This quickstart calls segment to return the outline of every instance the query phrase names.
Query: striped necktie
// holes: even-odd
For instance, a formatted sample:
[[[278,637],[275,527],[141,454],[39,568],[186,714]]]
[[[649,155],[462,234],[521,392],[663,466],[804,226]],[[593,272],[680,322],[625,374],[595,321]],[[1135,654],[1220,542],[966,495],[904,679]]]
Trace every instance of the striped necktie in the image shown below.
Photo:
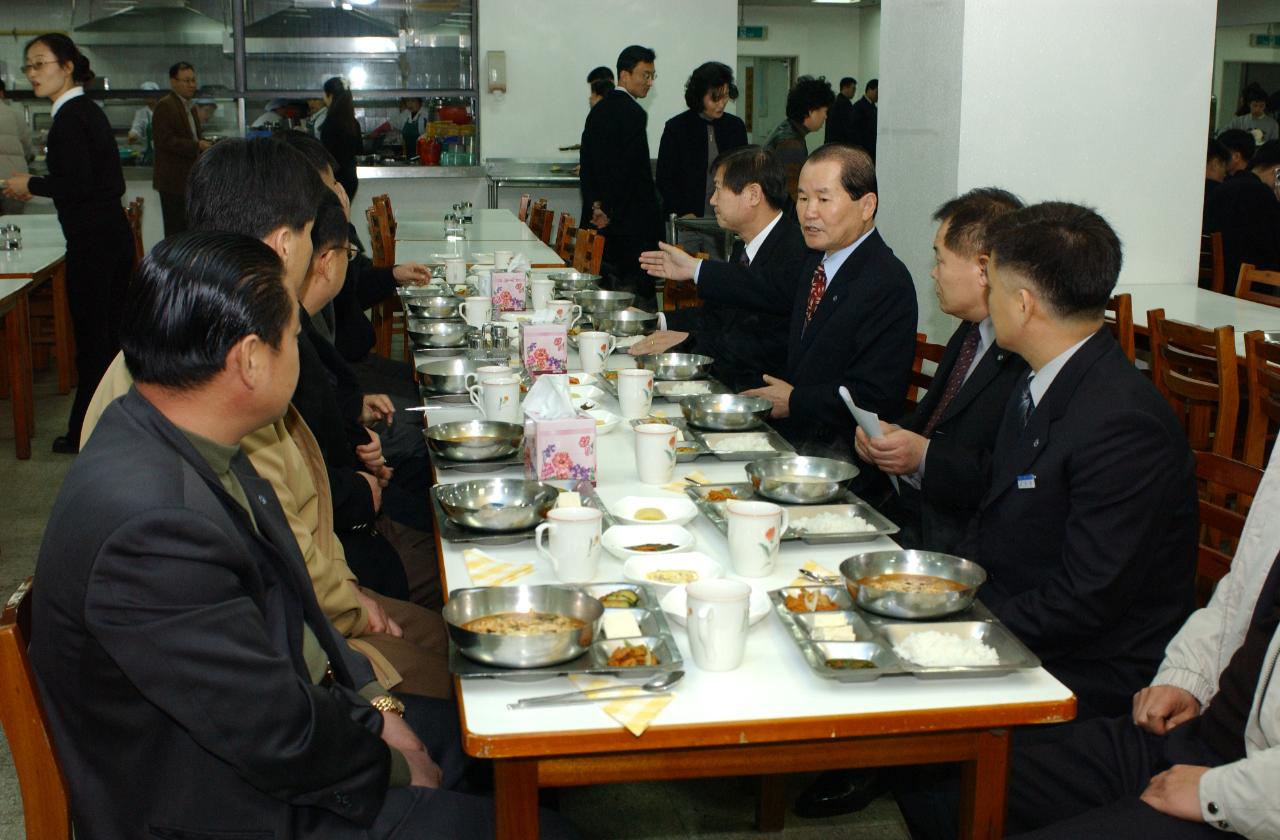
[[[827,284],[824,264],[820,261],[813,276],[806,306],[805,326],[809,324],[824,294]]]

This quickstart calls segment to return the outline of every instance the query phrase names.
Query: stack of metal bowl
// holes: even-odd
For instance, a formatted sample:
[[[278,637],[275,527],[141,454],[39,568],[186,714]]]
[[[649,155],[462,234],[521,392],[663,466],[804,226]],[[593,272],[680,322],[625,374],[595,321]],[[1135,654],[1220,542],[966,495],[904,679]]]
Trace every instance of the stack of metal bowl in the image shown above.
[[[769,400],[763,398],[733,394],[704,394],[684,397],[679,401],[684,418],[693,426],[716,431],[743,431],[757,427],[769,416],[772,406]]]
[[[710,367],[714,360],[710,357],[698,354],[680,353],[660,353],[637,356],[636,361],[639,367],[653,371],[657,380],[688,380],[705,378]]]
[[[858,467],[850,463],[828,458],[800,456],[789,456],[750,461],[744,469],[755,490],[760,496],[786,504],[821,504],[835,501],[842,496],[849,483],[859,472]]]
[[[537,481],[507,478],[494,478],[437,485],[437,496],[446,515],[452,522],[473,529],[492,532],[509,532],[527,530],[542,521],[557,499],[559,491],[550,485]]]
[[[461,348],[466,344],[468,336],[477,329],[460,320],[431,320],[410,318],[407,322],[406,330],[414,349],[434,349]]]
[[[625,292],[598,290],[587,290],[574,293],[573,302],[580,306],[584,314],[591,316],[594,322],[595,316],[620,311],[630,306],[635,297],[633,293]]]
[[[609,333],[617,337],[627,337],[651,334],[656,328],[658,319],[657,313],[650,313],[630,308],[615,312],[605,313],[598,313],[592,316],[592,321],[596,329]]]
[[[604,609],[600,601],[575,588],[547,585],[537,586],[520,585],[487,587],[454,592],[442,612],[451,639],[462,654],[478,662],[499,667],[521,669],[546,667],[569,661],[583,654],[599,634]],[[508,613],[529,613],[533,612],[554,614],[578,620],[583,624],[580,628],[558,632],[529,635],[515,635],[473,632],[464,628],[467,623],[486,616]]]
[[[446,423],[429,427],[424,432],[428,446],[432,453],[449,460],[461,462],[481,462],[510,457],[518,452],[523,441],[523,425],[489,420],[470,420]]]
[[[476,381],[478,368],[487,363],[479,360],[454,358],[429,361],[418,365],[422,391],[426,396],[441,396],[464,395],[468,393],[467,388]]]
[[[437,294],[405,297],[405,302],[411,318],[436,320],[459,319],[458,308],[462,302],[462,298],[451,294]]]
[[[553,281],[555,291],[560,294],[574,293],[587,290],[594,290],[597,282],[601,279],[601,275],[597,275],[589,273],[576,271],[553,272],[547,276]]]
[[[839,570],[845,581],[846,587],[858,606],[880,615],[904,619],[929,619],[954,614],[970,607],[987,578],[985,570],[977,564],[956,556],[934,552],[899,549],[866,553],[850,557],[841,563]],[[955,582],[953,591],[937,592],[899,592],[862,582],[882,575],[923,575]]]

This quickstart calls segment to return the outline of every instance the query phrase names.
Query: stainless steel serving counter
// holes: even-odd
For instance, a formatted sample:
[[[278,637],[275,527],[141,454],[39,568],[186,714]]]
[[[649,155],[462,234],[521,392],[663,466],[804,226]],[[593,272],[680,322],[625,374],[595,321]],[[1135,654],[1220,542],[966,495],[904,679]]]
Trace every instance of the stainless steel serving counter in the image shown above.
[[[505,187],[528,188],[548,188],[553,187],[577,189],[579,185],[579,177],[573,170],[578,164],[572,160],[555,162],[514,159],[488,159],[483,166],[489,183],[489,208],[498,208],[499,190]]]
[[[476,166],[426,166],[410,164],[387,164],[381,165],[357,166],[356,172],[358,179],[415,178],[484,178],[487,174],[484,167]]]

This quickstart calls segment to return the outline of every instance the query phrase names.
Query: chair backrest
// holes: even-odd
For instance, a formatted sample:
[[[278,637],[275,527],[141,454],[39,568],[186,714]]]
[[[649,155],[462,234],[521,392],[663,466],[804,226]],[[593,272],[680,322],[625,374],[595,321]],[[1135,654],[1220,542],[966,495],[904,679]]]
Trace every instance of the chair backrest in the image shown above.
[[[1200,535],[1196,581],[1197,600],[1200,606],[1207,602],[1217,582],[1228,572],[1243,529],[1250,501],[1256,494],[1263,475],[1262,469],[1210,452],[1196,451],[1197,477],[1202,484],[1214,488],[1214,492],[1201,491],[1199,503]]]
[[[549,246],[553,244],[552,238],[554,219],[554,211],[544,205],[536,206],[531,213],[529,227],[536,237]]]
[[[543,217],[547,207],[547,199],[541,198],[531,203],[529,207],[527,217],[525,220],[528,226],[535,234],[540,236]]]
[[[398,227],[398,223],[388,194],[382,194],[373,197],[373,201],[375,205],[380,205],[385,210],[385,214],[388,229],[394,239]]]
[[[1273,306],[1280,306],[1280,271],[1269,271],[1261,270],[1250,264],[1245,263],[1241,265],[1236,288],[1236,297],[1242,299]]]
[[[572,257],[572,265],[575,270],[600,275],[605,241],[605,237],[594,229],[579,228],[576,233],[575,245]]]
[[[1183,424],[1193,449],[1212,451],[1226,457],[1233,457],[1239,402],[1239,386],[1233,327],[1227,326],[1210,329],[1165,318],[1163,308],[1149,311],[1147,320],[1151,343],[1152,379]]]
[[[1225,266],[1222,235],[1219,231],[1201,236],[1201,242],[1199,268],[1199,286],[1221,294],[1224,290],[1225,276]]]
[[[936,366],[941,360],[945,352],[945,345],[928,343],[926,334],[917,332],[910,383],[908,387],[906,402],[906,411],[914,410],[931,385],[934,377],[933,373],[924,371],[924,362],[931,362]]]
[[[560,257],[567,262],[572,258],[576,237],[576,222],[573,216],[567,213],[562,213],[557,228],[553,248]]]
[[[526,193],[521,195],[519,203],[517,216],[519,220],[523,222],[527,221],[530,207],[530,202],[531,198],[530,194]]]
[[[141,261],[144,255],[142,231],[144,197],[137,197],[132,201],[128,203],[125,213],[134,239],[136,261]]]
[[[1125,293],[1111,297],[1105,311],[1104,319],[1121,348],[1130,361],[1134,362],[1136,358],[1136,348],[1131,295]]]
[[[1243,458],[1246,463],[1259,468],[1265,468],[1273,443],[1272,424],[1280,425],[1280,344],[1268,342],[1262,331],[1250,331],[1244,337],[1248,403]]]
[[[28,657],[32,579],[28,578],[9,598],[0,617],[0,719],[13,759],[22,795],[26,837],[44,840],[69,840],[71,836],[68,789],[48,731],[49,727]]]
[[[386,206],[375,201],[366,211],[370,240],[371,258],[374,265],[380,267],[390,267],[395,265],[395,240],[390,228]]]

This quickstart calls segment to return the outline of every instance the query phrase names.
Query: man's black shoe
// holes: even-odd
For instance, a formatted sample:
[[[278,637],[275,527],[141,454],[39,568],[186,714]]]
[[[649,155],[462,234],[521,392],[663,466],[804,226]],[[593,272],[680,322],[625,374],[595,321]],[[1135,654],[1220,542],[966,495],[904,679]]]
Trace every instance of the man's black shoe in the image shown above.
[[[825,771],[796,799],[793,811],[796,816],[804,818],[819,818],[854,813],[862,810],[888,789],[882,772],[876,768]]]
[[[78,444],[69,437],[65,435],[55,438],[52,444],[52,452],[59,454],[78,454],[79,450]]]

